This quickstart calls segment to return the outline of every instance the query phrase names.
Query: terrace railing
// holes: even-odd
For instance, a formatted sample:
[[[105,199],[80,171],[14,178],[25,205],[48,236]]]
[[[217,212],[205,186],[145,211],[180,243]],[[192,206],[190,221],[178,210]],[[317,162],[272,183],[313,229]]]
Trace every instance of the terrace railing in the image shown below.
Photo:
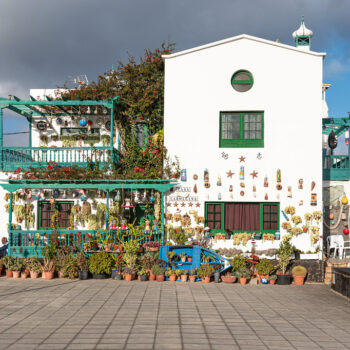
[[[323,162],[323,180],[349,180],[350,178],[349,159],[349,155],[324,155]]]
[[[118,161],[117,151],[108,147],[28,147],[4,147],[2,153],[2,162],[0,162],[1,170],[6,171],[13,171],[19,167],[23,169],[28,169],[30,166],[35,167],[41,165],[46,167],[51,160],[61,166],[73,166],[71,165],[85,166],[89,163],[93,163],[104,164],[110,161],[110,160],[116,164]]]
[[[107,242],[111,251],[118,252],[120,248],[120,244],[132,240],[136,240],[140,243],[143,244],[149,241],[157,241],[162,245],[164,242],[164,236],[163,231],[143,231],[142,233],[135,236],[131,234],[128,230],[119,230],[102,231],[88,230],[59,230],[55,231],[51,230],[11,230],[9,234],[9,246],[8,251],[11,256],[24,258],[28,258],[32,256],[42,257],[41,250],[51,242],[55,242],[60,246],[68,246],[73,248],[82,249],[86,252],[87,256],[92,254],[90,245],[93,240],[97,240],[101,245],[108,236],[108,240]]]

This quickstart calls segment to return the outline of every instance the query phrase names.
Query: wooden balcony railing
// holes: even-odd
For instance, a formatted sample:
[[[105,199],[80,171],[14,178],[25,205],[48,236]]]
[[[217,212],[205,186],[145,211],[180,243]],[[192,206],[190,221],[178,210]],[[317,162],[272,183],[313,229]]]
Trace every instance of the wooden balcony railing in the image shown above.
[[[323,162],[323,180],[349,180],[350,178],[349,159],[349,155],[324,155]]]
[[[18,168],[27,169],[28,167],[47,166],[50,161],[56,162],[60,166],[69,166],[74,165],[85,166],[89,163],[96,163],[103,164],[109,162],[110,160],[116,164],[118,161],[117,151],[108,147],[38,147],[4,147],[1,155],[0,166],[2,171],[12,171]]]

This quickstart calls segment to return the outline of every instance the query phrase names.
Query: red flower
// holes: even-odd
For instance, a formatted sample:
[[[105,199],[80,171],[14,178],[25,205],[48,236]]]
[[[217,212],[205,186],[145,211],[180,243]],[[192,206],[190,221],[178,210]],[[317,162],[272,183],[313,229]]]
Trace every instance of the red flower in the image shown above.
[[[19,166],[14,172],[14,174],[19,174],[21,170],[21,169]]]
[[[157,92],[156,90],[153,90],[153,93],[154,95],[158,93]]]
[[[154,150],[150,153],[155,154],[158,152],[155,150]]]

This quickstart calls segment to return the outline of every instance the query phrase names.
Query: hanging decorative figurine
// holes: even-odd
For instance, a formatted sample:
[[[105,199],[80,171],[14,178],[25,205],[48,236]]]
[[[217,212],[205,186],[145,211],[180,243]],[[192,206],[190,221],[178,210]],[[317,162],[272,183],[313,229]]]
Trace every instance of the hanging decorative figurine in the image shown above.
[[[240,175],[240,180],[244,180],[244,166],[241,166],[240,169],[240,174],[239,177]]]
[[[53,193],[53,197],[56,199],[59,198],[60,194],[60,191],[58,189],[54,189]]]
[[[87,120],[85,118],[81,118],[79,121],[79,125],[83,127],[85,127],[87,124]]]
[[[316,193],[312,193],[311,196],[311,206],[317,206],[317,195]]]
[[[243,196],[244,196],[244,191],[240,191],[240,195]]]
[[[338,143],[337,137],[333,130],[332,130],[328,137],[328,145],[331,149],[335,149],[337,147],[337,143]]]
[[[316,185],[315,181],[312,181],[311,186],[311,191],[313,191]]]
[[[222,196],[221,198],[221,193],[218,193],[218,200],[221,200]]]
[[[152,190],[150,198],[150,202],[152,202],[153,203],[155,199],[154,195],[154,191]]]
[[[231,184],[229,187],[229,192],[232,192],[233,190],[233,186]]]
[[[195,184],[193,188],[193,192],[196,193],[197,193],[197,185]]]
[[[120,229],[122,230],[126,230],[126,221],[127,220],[123,219],[122,218],[121,223]]]
[[[217,186],[221,186],[222,184],[221,180],[221,176],[218,176],[217,182]]]
[[[262,186],[267,187],[268,187],[268,178],[266,175],[264,178],[264,185]]]
[[[257,155],[257,159],[260,160],[262,159],[262,154],[259,152]]]
[[[226,161],[228,158],[228,154],[224,152],[222,152],[222,159],[223,157]]]
[[[229,198],[232,199],[233,199],[233,194],[231,192]]]
[[[187,176],[186,169],[182,169],[181,171],[181,175],[180,178],[182,182],[186,182],[187,180]]]
[[[303,200],[300,200],[299,202],[299,206],[302,206],[303,204]]]
[[[244,182],[241,182],[240,185],[240,187],[245,188],[245,186]]]
[[[278,169],[276,175],[276,181],[277,183],[281,183],[281,171],[282,170]]]
[[[287,197],[292,198],[292,186],[288,186],[287,189]]]
[[[298,182],[298,189],[303,189],[303,179],[299,179]]]
[[[138,190],[136,190],[135,193],[134,198],[134,202],[136,203],[140,203],[141,199],[140,198],[140,194]]]
[[[256,192],[256,185],[253,185],[253,192]]]
[[[268,200],[268,194],[266,192],[265,196],[265,200]]]
[[[210,187],[209,178],[209,173],[208,169],[205,169],[204,172],[204,186],[205,188],[209,188]]]

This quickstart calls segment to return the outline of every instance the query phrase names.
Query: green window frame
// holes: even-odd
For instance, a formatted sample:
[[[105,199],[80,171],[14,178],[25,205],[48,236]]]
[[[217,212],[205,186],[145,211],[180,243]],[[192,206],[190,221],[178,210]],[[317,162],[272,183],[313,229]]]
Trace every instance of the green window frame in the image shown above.
[[[60,130],[60,134],[63,135],[73,135],[77,136],[86,135],[95,135],[99,137],[100,135],[100,128],[91,128],[89,131],[87,128],[71,127],[61,127]]]
[[[238,231],[231,231],[234,233],[238,232],[263,233],[274,233],[280,230],[280,202],[236,202],[239,204],[253,204],[251,203],[259,204],[259,231],[250,231],[246,230]],[[225,233],[225,204],[229,204],[233,202],[205,202],[205,225],[211,228],[211,232],[216,233]],[[217,215],[214,221],[212,215],[213,213]],[[215,211],[213,210],[213,206],[215,206]]]
[[[249,91],[252,87],[254,83],[253,75],[248,71],[246,70],[239,70],[234,73],[231,78],[231,86],[238,92],[245,92]]]
[[[57,227],[64,229],[70,227],[70,218],[71,208],[73,207],[74,203],[73,201],[57,201],[56,200],[54,204],[52,204],[48,201],[41,201],[39,202],[38,203],[38,230],[45,230],[52,229],[51,223],[51,219],[54,214],[56,209],[57,211],[65,216],[60,218],[64,223],[64,225]],[[47,205],[51,206],[48,212],[47,218],[43,218],[43,207]],[[70,209],[68,210],[63,210],[62,208],[62,204],[65,205],[70,205]],[[48,225],[43,225],[43,221]]]
[[[220,112],[219,145],[220,148],[264,148],[264,111],[243,111],[236,112],[232,111],[224,112]]]

